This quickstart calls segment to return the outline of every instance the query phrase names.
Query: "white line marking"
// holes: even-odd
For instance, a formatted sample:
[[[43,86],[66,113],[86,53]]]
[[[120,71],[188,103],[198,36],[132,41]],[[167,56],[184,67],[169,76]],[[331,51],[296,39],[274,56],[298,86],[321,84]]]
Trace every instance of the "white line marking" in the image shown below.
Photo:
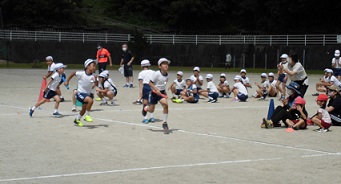
[[[269,161],[282,160],[286,159],[299,158],[308,158],[312,157],[331,156],[340,156],[340,153],[336,153],[332,154],[323,154],[305,155],[297,157],[292,156],[292,157],[273,158],[269,158],[253,159],[235,160],[216,162],[208,162],[198,163],[188,164],[161,166],[150,167],[136,168],[120,169],[116,170],[98,171],[89,172],[77,173],[63,174],[55,175],[51,175],[32,177],[13,178],[9,179],[1,179],[0,182],[5,182],[20,181],[29,180],[48,179],[52,178],[71,177],[76,176],[97,175],[101,174],[120,173],[129,172],[144,171],[153,170],[168,169],[172,169],[190,167],[208,166],[215,165],[231,164],[246,163],[256,162]]]

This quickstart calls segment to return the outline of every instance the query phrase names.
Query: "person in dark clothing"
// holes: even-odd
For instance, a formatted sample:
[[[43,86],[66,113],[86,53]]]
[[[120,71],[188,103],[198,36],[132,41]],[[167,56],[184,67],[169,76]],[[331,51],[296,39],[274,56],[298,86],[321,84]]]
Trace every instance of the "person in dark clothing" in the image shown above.
[[[133,86],[133,71],[132,62],[134,61],[134,57],[131,51],[129,49],[128,51],[128,46],[126,43],[122,45],[122,52],[123,50],[121,57],[121,61],[120,66],[123,66],[124,71],[124,75],[126,78],[126,82],[127,82],[125,86],[123,87],[128,88],[128,87],[132,88]]]
[[[341,97],[339,91],[340,93],[340,88],[334,85],[326,87],[328,88],[328,95],[330,98],[329,102],[326,109],[329,113],[332,120],[333,127],[334,126],[341,126]]]

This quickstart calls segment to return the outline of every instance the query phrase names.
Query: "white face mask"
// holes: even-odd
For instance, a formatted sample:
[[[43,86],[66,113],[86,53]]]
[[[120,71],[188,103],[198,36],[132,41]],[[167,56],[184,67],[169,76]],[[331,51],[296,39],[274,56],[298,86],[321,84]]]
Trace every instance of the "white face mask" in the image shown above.
[[[329,91],[328,94],[329,97],[332,97],[334,95],[333,91]]]
[[[293,91],[291,90],[287,90],[288,97],[289,95],[290,97],[293,93]]]
[[[128,48],[124,47],[122,49],[124,52],[128,50],[126,49]]]

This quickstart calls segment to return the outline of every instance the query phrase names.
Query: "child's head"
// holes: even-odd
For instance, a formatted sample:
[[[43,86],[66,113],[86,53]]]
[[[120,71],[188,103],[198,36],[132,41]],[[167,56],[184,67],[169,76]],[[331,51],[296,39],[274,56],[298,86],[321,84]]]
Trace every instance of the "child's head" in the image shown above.
[[[331,77],[333,74],[333,70],[329,69],[328,68],[327,75],[329,77]]]
[[[328,100],[328,96],[325,94],[321,94],[317,97],[316,101],[318,105],[322,108],[325,108]]]
[[[237,75],[234,77],[234,82],[237,83],[241,81],[241,76]]]
[[[53,57],[51,56],[47,56],[46,58],[46,62],[49,67],[53,62]]]
[[[286,54],[282,54],[280,57],[282,63],[286,63],[287,61],[288,55]]]
[[[328,90],[328,96],[332,98],[333,98],[338,95],[339,95],[340,89],[338,86],[332,85],[331,86],[327,86]]]
[[[193,70],[194,76],[198,76],[200,72],[200,69],[197,65],[196,68],[195,66]]]
[[[183,72],[182,71],[178,71],[177,74],[177,79],[180,80],[181,80],[183,76]]]
[[[270,72],[268,75],[268,78],[270,82],[274,81],[274,77],[275,77],[274,73]]]
[[[143,69],[147,68],[147,70],[150,66],[151,65],[149,60],[145,59],[146,60],[142,60],[141,63],[141,68]]]
[[[187,78],[186,80],[186,84],[187,86],[191,86],[193,82],[191,78]]]
[[[158,65],[160,70],[165,72],[166,70],[167,72],[170,62],[169,60],[165,58],[161,58],[160,60],[159,58]]]
[[[226,76],[223,72],[220,76],[220,81],[222,82],[226,81]]]
[[[91,59],[87,59],[84,63],[85,70],[87,70],[92,73],[95,73],[96,69],[96,62],[97,64],[96,60]]]
[[[325,77],[328,77],[328,71],[331,69],[326,68],[324,71]]]
[[[62,63],[57,63],[55,66],[56,73],[57,71],[59,74],[63,74],[64,72],[64,70],[67,66]]]
[[[335,50],[334,55],[336,59],[339,59],[340,57],[340,50]]]
[[[211,74],[207,74],[206,77],[206,81],[209,82],[213,80],[213,75]]]
[[[246,75],[246,70],[244,69],[243,68],[240,72],[241,77],[245,77]]]
[[[267,74],[266,73],[262,73],[261,76],[261,80],[262,82],[266,81],[267,77]]]
[[[306,103],[306,102],[303,98],[299,96],[299,97],[296,98],[294,104],[296,107],[299,106],[301,106],[303,109],[304,107]]]

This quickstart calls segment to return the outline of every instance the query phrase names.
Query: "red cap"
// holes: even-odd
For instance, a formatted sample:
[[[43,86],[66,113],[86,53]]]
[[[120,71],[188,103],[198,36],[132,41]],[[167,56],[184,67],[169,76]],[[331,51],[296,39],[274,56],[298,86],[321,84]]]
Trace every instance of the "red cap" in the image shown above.
[[[325,94],[319,94],[318,98],[317,96],[317,101],[328,101],[328,96]]]
[[[298,96],[295,100],[295,104],[304,105],[306,104],[306,102],[303,98],[299,96],[299,98]]]

